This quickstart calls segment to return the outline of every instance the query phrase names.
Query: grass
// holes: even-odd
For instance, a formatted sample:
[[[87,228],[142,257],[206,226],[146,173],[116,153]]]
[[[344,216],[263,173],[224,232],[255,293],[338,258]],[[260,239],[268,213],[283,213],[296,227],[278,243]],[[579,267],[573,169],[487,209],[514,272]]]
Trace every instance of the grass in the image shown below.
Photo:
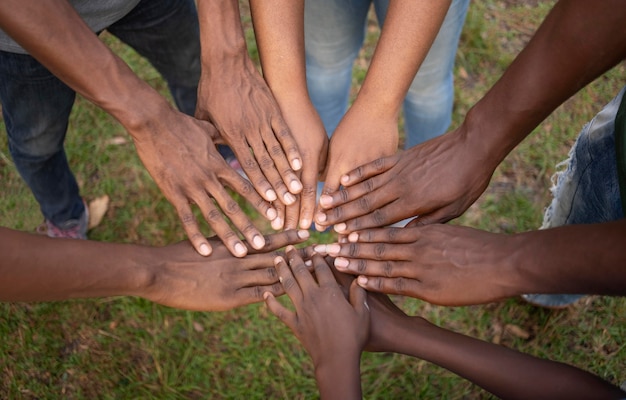
[[[287,328],[258,304],[223,313],[200,313],[169,309],[138,298],[111,298],[39,304],[8,303],[0,305],[0,399],[107,399],[130,398],[193,399],[270,398],[301,399],[318,397],[309,357]],[[562,312],[538,309],[515,299],[482,306],[441,308],[413,299],[395,298],[406,312],[420,315],[441,326],[526,352],[579,366],[617,384],[624,380],[626,322],[626,300],[593,296]],[[89,233],[93,240],[161,245],[184,239],[184,234],[175,213],[142,166],[126,133],[112,118],[80,97],[72,114],[66,145],[72,167],[87,200],[108,194],[112,202],[103,222]],[[555,164],[564,159],[579,129],[616,94],[623,83],[624,68],[622,64],[565,103],[501,164],[485,194],[456,222],[495,232],[511,233],[535,229],[540,225],[543,209],[550,199],[549,187]],[[471,4],[457,59],[455,125],[459,123],[469,108],[487,91],[528,39],[553,2],[475,0]],[[467,399],[491,398],[486,392],[450,372],[420,360],[392,354],[364,354],[362,362],[363,391],[368,399],[410,398]],[[42,221],[36,202],[14,169],[4,136],[0,143],[0,225],[30,231]],[[102,37],[142,77],[167,96],[166,86],[150,65],[112,37]],[[360,84],[378,33],[372,20],[368,29],[367,43],[355,68],[355,84]],[[247,11],[243,14],[252,55],[257,55]],[[315,241],[332,241],[328,235],[315,234]]]

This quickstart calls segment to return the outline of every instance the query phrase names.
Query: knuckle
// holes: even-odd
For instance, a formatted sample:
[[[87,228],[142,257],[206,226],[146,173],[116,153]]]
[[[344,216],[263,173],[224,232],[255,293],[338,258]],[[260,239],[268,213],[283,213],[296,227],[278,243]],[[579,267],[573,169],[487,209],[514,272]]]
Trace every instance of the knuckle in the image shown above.
[[[398,235],[400,232],[399,228],[393,227],[394,228],[389,228],[388,233],[388,239],[390,242],[394,242],[397,239]]]
[[[236,201],[231,200],[226,203],[226,205],[224,209],[225,213],[229,215],[233,215],[237,214],[241,211]]]
[[[406,280],[403,278],[397,278],[393,280],[393,286],[396,293],[401,294],[405,294],[406,290]]]
[[[210,223],[214,223],[222,219],[222,215],[217,209],[213,209],[209,211],[206,216],[206,220]]]
[[[370,206],[370,202],[368,196],[364,196],[358,199],[358,205],[361,211],[368,212],[371,210]]]
[[[354,243],[350,243],[348,246],[348,257],[351,258],[355,258],[358,254],[359,253],[358,248],[358,244]]]
[[[380,171],[384,170],[385,166],[385,159],[383,158],[377,158],[373,163],[376,170],[376,171]]]
[[[376,258],[380,260],[381,259],[385,256],[386,250],[386,245],[383,243],[379,243],[374,246],[374,253]]]
[[[260,165],[262,169],[268,169],[273,167],[274,165],[273,160],[270,158],[266,156],[262,156],[259,160],[259,165]]]
[[[373,180],[371,179],[369,179],[363,182],[366,192],[371,192],[375,189]]]
[[[376,209],[372,214],[374,221],[377,225],[377,226],[381,226],[384,224],[385,220],[385,216],[383,212],[379,209]]]
[[[357,270],[360,274],[364,274],[366,272],[367,268],[367,261],[363,259],[359,259],[357,262]]]
[[[385,261],[383,264],[383,269],[382,267],[383,274],[385,277],[389,277],[388,278],[393,276],[393,267],[391,262],[389,261]]]
[[[267,277],[272,281],[274,281],[278,279],[278,275],[276,269],[272,267],[273,268],[268,268],[266,269]]]
[[[278,144],[273,144],[269,149],[270,154],[274,157],[277,157],[282,155],[283,154],[283,150],[281,146]]]
[[[339,190],[338,194],[341,202],[347,202],[349,198],[348,191],[344,189],[340,189],[342,190]]]

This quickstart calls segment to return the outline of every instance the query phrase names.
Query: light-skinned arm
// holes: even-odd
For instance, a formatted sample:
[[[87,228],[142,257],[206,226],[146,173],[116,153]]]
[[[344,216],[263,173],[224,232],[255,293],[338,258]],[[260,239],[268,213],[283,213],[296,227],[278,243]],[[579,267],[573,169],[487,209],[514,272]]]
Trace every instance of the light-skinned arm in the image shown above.
[[[417,215],[422,224],[448,221],[461,215],[485,190],[495,169],[514,147],[518,144],[557,107],[583,87],[614,66],[626,56],[626,33],[623,22],[626,18],[626,9],[619,0],[588,1],[582,0],[558,1],[530,41],[488,93],[470,109],[463,123],[455,130],[401,153],[360,166],[341,177],[341,184],[348,188],[344,191],[320,197],[320,206],[326,209],[322,217],[327,225],[337,224],[334,229],[341,233],[348,233],[354,230],[387,225]]]
[[[277,296],[283,293],[273,262],[277,255],[282,254],[274,251],[289,244],[300,243],[308,238],[308,231],[287,231],[265,237],[265,253],[251,254],[243,258],[233,257],[219,240],[211,239],[214,250],[209,258],[198,255],[188,241],[162,247],[50,238],[0,227],[0,301],[53,301],[71,299],[116,296],[138,296],[170,307],[202,311],[221,311],[264,300],[262,296],[265,291]]]
[[[6,0],[0,4],[0,27],[54,74],[77,92],[109,113],[121,123],[133,138],[139,157],[165,196],[175,208],[186,232],[195,249],[202,255],[209,255],[212,247],[200,230],[189,203],[197,204],[206,220],[234,255],[245,256],[247,248],[226,221],[220,210],[224,212],[255,249],[264,248],[263,237],[225,189],[224,184],[242,195],[264,216],[271,220],[276,217],[276,211],[254,191],[252,185],[226,164],[215,148],[214,140],[218,135],[211,123],[194,119],[176,110],[167,100],[141,79],[93,33],[66,0],[53,0],[42,2],[35,0]]]
[[[213,122],[218,130],[222,139],[232,148],[246,174],[260,195],[267,201],[279,200],[286,205],[295,203],[295,195],[302,190],[302,185],[295,173],[302,168],[302,160],[296,143],[269,88],[249,56],[242,26],[238,0],[199,0],[197,4],[200,23],[202,72],[200,77],[196,117]]]
[[[626,218],[615,222],[592,224],[571,225],[510,235],[492,233],[472,228],[452,225],[434,224],[416,227],[375,229],[353,232],[348,237],[348,242],[314,246],[316,251],[336,257],[333,265],[340,271],[358,276],[359,286],[371,291],[412,296],[435,304],[455,306],[487,303],[528,293],[571,293],[613,295],[626,295],[626,273],[622,267],[626,262],[626,252],[616,250],[626,242]]]
[[[322,122],[309,97],[305,72],[304,37],[303,23],[304,19],[304,1],[284,0],[269,2],[261,0],[250,0],[251,12],[264,76],[298,145],[303,162],[300,177],[303,187],[295,203],[287,206],[284,223],[284,228],[294,228],[298,226],[302,229],[308,229],[312,224],[316,200],[316,191],[319,174],[325,167],[328,144],[328,139]]]
[[[426,56],[442,24],[451,2],[447,1],[422,1],[400,0],[390,2],[383,28],[364,81],[355,100],[331,137],[323,193],[334,193],[340,188],[342,176],[357,167],[382,157],[397,153],[399,139],[397,122],[402,103],[419,68]],[[324,230],[329,224],[316,214],[316,224],[320,230]]]

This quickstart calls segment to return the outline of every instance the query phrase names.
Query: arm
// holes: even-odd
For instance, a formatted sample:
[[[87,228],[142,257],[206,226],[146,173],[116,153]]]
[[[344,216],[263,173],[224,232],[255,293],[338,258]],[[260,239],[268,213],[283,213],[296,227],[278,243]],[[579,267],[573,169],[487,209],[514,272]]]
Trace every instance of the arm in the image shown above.
[[[0,301],[53,301],[69,299],[114,296],[138,296],[168,306],[192,310],[221,311],[263,300],[262,293],[283,294],[272,262],[278,253],[272,251],[289,244],[300,243],[308,238],[308,231],[287,231],[266,237],[266,253],[249,255],[242,259],[233,257],[221,242],[213,239],[214,252],[208,259],[194,252],[188,241],[160,248],[137,245],[49,238],[0,227]]]
[[[301,342],[312,358],[315,369],[316,380],[322,399],[361,399],[360,368],[360,354],[368,338],[369,312],[365,291],[353,284],[350,288],[349,300],[346,298],[324,258],[316,254],[312,258],[316,278],[309,272],[304,262],[293,249],[288,247],[286,254],[289,261],[289,266],[281,256],[276,259],[276,268],[285,291],[295,307],[294,313],[277,301],[270,292],[263,295],[271,312],[287,325]]]
[[[200,79],[196,117],[213,122],[223,138],[231,147],[256,190],[269,202],[278,199],[288,205],[295,201],[294,195],[302,191],[302,185],[294,172],[302,168],[302,160],[297,145],[292,136],[269,89],[248,54],[240,18],[238,0],[215,1],[211,0],[201,0],[197,2],[200,21],[202,73]]]
[[[328,143],[328,139],[322,122],[309,97],[305,72],[304,37],[303,25],[304,19],[304,2],[290,0],[276,1],[250,0],[251,11],[264,77],[274,96],[300,150],[303,163],[300,173],[303,189],[295,203],[287,207],[286,228],[292,228],[298,225],[302,229],[308,229],[312,224],[316,198],[316,191],[319,173],[325,166]]]
[[[216,234],[223,239],[230,251],[237,256],[245,256],[246,248],[229,226],[213,202],[213,198],[247,240],[257,249],[263,248],[263,237],[224,188],[225,184],[240,193],[264,216],[272,220],[276,211],[253,190],[251,184],[241,177],[222,160],[213,143],[217,133],[212,125],[204,121],[199,121],[175,110],[167,100],[131,71],[129,67],[109,50],[88,27],[66,0],[55,0],[43,2],[34,0],[6,0],[0,7],[0,26],[54,74],[79,93],[114,116],[126,129],[133,138],[139,157],[165,196],[174,206],[195,249],[202,255],[209,255],[212,247],[200,231],[189,203],[197,204]]]
[[[435,326],[420,317],[408,317],[385,296],[369,295],[367,300],[371,310],[370,340],[368,346],[370,350],[400,353],[426,360],[449,370],[467,379],[500,398],[513,399],[597,398],[610,399],[622,399],[626,394],[622,390],[592,374],[572,366],[557,362],[538,358],[509,349],[503,346],[482,341]]]
[[[346,222],[339,229],[344,233],[359,228],[382,226],[416,215],[423,224],[448,221],[462,214],[482,193],[487,186],[495,169],[508,153],[556,108],[581,88],[611,68],[626,56],[626,33],[623,22],[626,18],[626,10],[621,2],[616,0],[595,1],[576,0],[558,2],[546,18],[531,40],[488,93],[470,110],[459,128],[398,155],[378,160],[350,172],[340,180],[348,189],[344,192],[322,197],[319,204],[327,211],[316,216],[316,221],[323,220],[325,225]]]
[[[389,7],[382,31],[363,84],[354,102],[338,126],[331,139],[326,179],[323,193],[331,193],[339,189],[341,176],[358,166],[382,157],[391,155],[397,152],[399,139],[397,121],[403,100],[421,64],[425,58],[441,26],[451,1],[419,1],[403,0],[389,2]]]
[[[315,246],[315,250],[335,257],[335,267],[340,271],[359,276],[358,284],[370,291],[406,295],[442,305],[467,305],[491,302],[527,293],[575,293],[613,295],[626,295],[626,273],[622,267],[626,262],[626,252],[618,251],[626,239],[626,218],[618,221],[600,224],[572,225],[511,235],[497,234],[460,226],[435,224],[419,227],[391,228],[353,232],[347,237],[350,243]]]

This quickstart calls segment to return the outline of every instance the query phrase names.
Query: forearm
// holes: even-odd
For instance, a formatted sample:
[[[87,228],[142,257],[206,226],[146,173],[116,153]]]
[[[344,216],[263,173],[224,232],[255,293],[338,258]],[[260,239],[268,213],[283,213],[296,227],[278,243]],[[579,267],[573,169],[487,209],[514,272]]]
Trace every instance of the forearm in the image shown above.
[[[54,0],[42,2],[35,0],[5,0],[0,7],[0,26],[34,57],[70,87],[114,116],[132,133],[142,126],[154,115],[159,115],[163,109],[169,107],[167,101],[141,79],[118,57],[93,33],[66,0]]]
[[[368,113],[396,119],[405,96],[421,64],[425,58],[442,24],[451,1],[421,1],[404,0],[390,2],[383,29],[364,82],[355,100],[353,107],[364,107]]]
[[[557,107],[580,89],[615,65],[626,56],[626,30],[623,22],[626,17],[626,9],[621,1],[613,0],[598,1],[575,0],[558,2],[525,48],[516,58],[496,84],[468,113],[463,125],[474,145],[484,153],[495,159],[496,165],[520,142]]]
[[[252,18],[264,77],[281,108],[293,101],[308,101],[308,94],[305,70],[304,35],[304,1],[285,0],[276,2],[269,2],[261,0],[250,0]]]
[[[142,246],[64,239],[53,239],[0,227],[0,301],[51,301],[80,298],[128,295],[142,295],[153,280],[153,275],[147,267],[151,265],[148,248]]]
[[[351,357],[337,356],[329,363],[322,366],[316,366],[315,371],[316,380],[320,394],[321,399],[325,400],[334,399],[348,400],[349,399],[362,399],[360,368],[360,354]]]
[[[568,365],[548,360],[539,359],[513,350],[449,331],[431,324],[418,317],[406,317],[392,331],[403,340],[396,340],[392,351],[423,359],[445,368],[469,380],[501,398],[511,399],[548,398],[623,398],[625,394],[616,387],[589,373]]]
[[[242,25],[238,0],[215,1],[211,0],[197,0],[200,27],[202,74],[218,79],[229,71],[238,70],[242,68],[250,68],[252,64],[247,51],[247,47]]]
[[[608,223],[571,225],[550,229],[527,232],[512,236],[509,248],[512,249],[509,260],[506,264],[508,269],[500,273],[509,276],[516,282],[516,292],[510,295],[526,293],[573,293],[615,295],[626,295],[626,289],[626,253],[622,249],[626,239],[626,218],[618,221]]]

